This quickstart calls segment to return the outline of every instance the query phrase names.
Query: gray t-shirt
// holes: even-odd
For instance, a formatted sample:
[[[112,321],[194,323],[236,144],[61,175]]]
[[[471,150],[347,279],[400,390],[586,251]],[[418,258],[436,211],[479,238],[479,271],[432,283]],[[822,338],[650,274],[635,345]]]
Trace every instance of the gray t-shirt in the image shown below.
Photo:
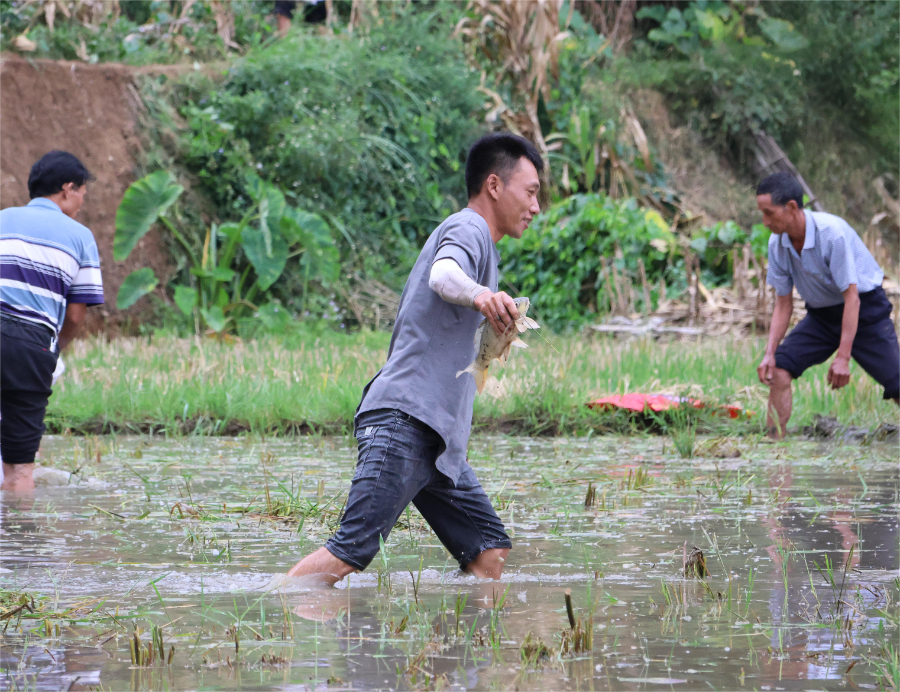
[[[456,261],[470,279],[497,292],[499,254],[492,240],[486,221],[473,210],[466,208],[448,218],[433,232],[420,253],[403,291],[386,364],[366,386],[357,413],[386,408],[398,409],[424,422],[438,433],[443,440],[444,448],[437,461],[437,468],[455,483],[465,466],[476,389],[474,379],[468,375],[456,377],[457,372],[466,368],[475,357],[474,334],[483,317],[476,310],[444,301],[428,285],[432,265],[436,260],[448,258]]]

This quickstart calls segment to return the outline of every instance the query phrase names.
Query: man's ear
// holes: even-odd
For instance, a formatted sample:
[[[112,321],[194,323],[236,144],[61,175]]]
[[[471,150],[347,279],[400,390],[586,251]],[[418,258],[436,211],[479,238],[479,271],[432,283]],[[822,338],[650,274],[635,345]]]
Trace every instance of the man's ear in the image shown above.
[[[503,183],[499,176],[493,173],[491,173],[485,182],[485,188],[488,193],[494,200],[498,200],[503,188]]]
[[[792,199],[785,204],[785,206],[789,212],[793,213],[800,209],[796,201]]]

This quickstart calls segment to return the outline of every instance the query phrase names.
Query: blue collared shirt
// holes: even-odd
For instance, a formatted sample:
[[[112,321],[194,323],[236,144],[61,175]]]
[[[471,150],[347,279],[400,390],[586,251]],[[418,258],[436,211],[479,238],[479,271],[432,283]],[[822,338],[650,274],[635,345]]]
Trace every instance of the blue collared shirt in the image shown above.
[[[806,233],[802,253],[797,253],[787,234],[774,234],[769,238],[767,284],[774,287],[778,296],[790,295],[795,285],[801,296],[810,307],[819,308],[843,304],[843,291],[855,283],[860,294],[873,290],[882,284],[884,277],[883,272],[854,229],[841,218],[827,213],[804,210],[806,221]]]
[[[64,214],[58,205],[46,198],[35,198],[27,206],[8,208],[0,211],[0,312],[28,321],[45,325],[58,334],[62,326],[68,303],[99,304],[104,302],[99,253],[91,230]]]

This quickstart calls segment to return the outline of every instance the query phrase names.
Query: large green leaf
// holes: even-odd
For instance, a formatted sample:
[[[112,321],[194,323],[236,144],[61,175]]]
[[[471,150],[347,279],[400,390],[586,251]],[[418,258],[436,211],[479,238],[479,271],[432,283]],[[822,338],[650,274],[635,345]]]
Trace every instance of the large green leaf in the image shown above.
[[[201,308],[200,312],[206,324],[214,331],[218,333],[223,332],[231,318],[225,317],[223,309],[219,306],[213,306],[208,309]]]
[[[147,233],[153,224],[183,192],[184,188],[176,183],[171,175],[165,171],[158,171],[138,180],[127,189],[116,214],[116,228],[113,247],[113,256],[116,261],[125,260],[141,238]]]
[[[271,247],[267,247],[266,239],[262,231],[255,228],[249,227],[244,229],[242,236],[243,248],[246,255],[257,274],[257,280],[260,290],[266,291],[281,275],[286,265],[288,255],[288,245],[281,234],[270,234]]]
[[[809,41],[802,35],[795,30],[793,24],[785,20],[772,17],[760,17],[758,21],[760,28],[766,36],[782,50],[788,52],[799,50],[805,48],[809,45]]]
[[[198,302],[198,293],[196,289],[188,286],[180,285],[176,285],[174,292],[174,300],[179,310],[186,315],[190,315]]]
[[[288,207],[280,223],[282,233],[292,245],[299,242],[305,250],[300,261],[307,277],[329,281],[337,280],[340,268],[339,261],[340,254],[334,243],[329,226],[323,218],[316,214],[298,210]]]
[[[128,275],[120,286],[117,296],[116,304],[116,308],[120,310],[124,310],[132,306],[142,297],[156,288],[159,282],[152,269],[148,267],[137,270]]]

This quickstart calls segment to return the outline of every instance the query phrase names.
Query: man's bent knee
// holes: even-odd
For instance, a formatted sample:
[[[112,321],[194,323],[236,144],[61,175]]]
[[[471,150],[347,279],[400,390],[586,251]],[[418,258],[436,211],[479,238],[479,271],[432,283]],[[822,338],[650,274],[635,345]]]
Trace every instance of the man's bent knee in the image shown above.
[[[793,379],[790,373],[786,370],[776,367],[774,370],[770,388],[782,390],[790,387]]]

